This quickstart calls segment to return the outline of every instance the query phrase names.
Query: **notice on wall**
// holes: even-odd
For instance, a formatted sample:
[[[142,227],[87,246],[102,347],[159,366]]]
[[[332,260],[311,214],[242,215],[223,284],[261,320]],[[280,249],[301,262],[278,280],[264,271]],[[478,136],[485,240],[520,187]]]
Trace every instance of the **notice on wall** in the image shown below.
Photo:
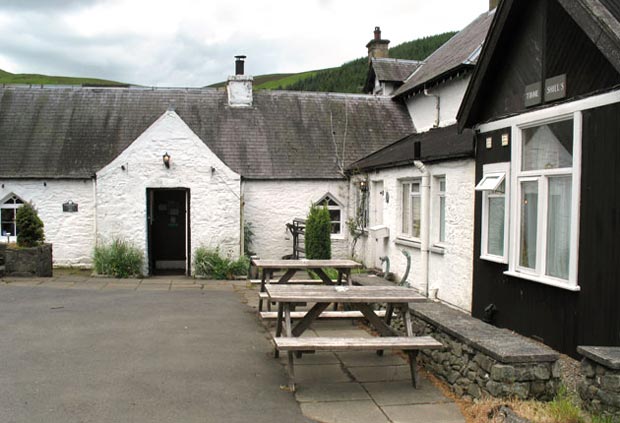
[[[544,92],[545,101],[552,101],[564,98],[566,97],[566,74],[562,74],[545,80],[545,86],[545,94]]]
[[[530,84],[525,87],[524,99],[524,103],[525,107],[530,107],[536,105],[541,104],[542,100],[542,86],[541,82],[535,82],[537,83]]]

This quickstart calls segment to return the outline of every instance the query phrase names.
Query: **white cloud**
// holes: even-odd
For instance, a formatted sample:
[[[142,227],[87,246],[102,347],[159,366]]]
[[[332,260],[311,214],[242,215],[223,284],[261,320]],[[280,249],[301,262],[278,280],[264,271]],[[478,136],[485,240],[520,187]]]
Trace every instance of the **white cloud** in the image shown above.
[[[390,39],[392,46],[423,36],[460,29],[485,10],[488,4],[486,0],[385,0],[381,2],[365,0],[309,0],[301,4],[285,0],[241,1],[212,0],[208,1],[177,0],[173,2],[157,0],[91,0],[86,2],[74,0],[20,0],[0,3],[0,66],[16,72],[62,74],[72,76],[90,76],[146,85],[201,86],[223,80],[233,71],[233,55],[248,54],[247,71],[253,74],[293,72],[336,66],[366,54],[364,46],[371,39],[374,26],[381,26],[384,37]]]

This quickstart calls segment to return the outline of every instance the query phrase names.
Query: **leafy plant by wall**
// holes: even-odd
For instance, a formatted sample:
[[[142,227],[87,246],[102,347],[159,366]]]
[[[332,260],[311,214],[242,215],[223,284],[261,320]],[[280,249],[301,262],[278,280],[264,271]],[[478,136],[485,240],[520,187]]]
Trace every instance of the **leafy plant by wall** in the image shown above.
[[[253,241],[254,237],[253,224],[250,222],[244,222],[244,253],[246,257],[249,257],[255,254],[252,251]]]
[[[204,247],[199,247],[194,254],[194,269],[195,275],[212,279],[233,279],[237,275],[247,275],[249,264],[249,259],[243,256],[236,260],[233,260],[220,254],[219,249],[211,249]]]
[[[97,274],[112,276],[119,278],[124,278],[141,275],[143,263],[143,256],[142,251],[128,242],[120,239],[114,239],[111,243],[98,245],[94,248],[93,259],[94,267]]]
[[[45,238],[44,233],[44,225],[38,215],[37,211],[31,203],[26,203],[17,209],[16,215],[17,237],[17,244],[21,247],[34,247],[42,244]]]
[[[329,212],[325,205],[320,205],[312,204],[306,221],[305,234],[305,248],[306,258],[311,259],[331,259],[331,224]]]

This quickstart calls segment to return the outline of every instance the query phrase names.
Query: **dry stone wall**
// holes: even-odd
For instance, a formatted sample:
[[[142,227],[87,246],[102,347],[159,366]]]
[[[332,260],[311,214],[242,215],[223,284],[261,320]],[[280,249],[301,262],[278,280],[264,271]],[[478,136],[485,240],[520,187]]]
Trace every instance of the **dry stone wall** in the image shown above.
[[[581,365],[581,373],[582,379],[578,385],[578,391],[585,408],[594,413],[601,414],[614,417],[620,421],[620,347],[601,347],[581,346],[576,350],[584,356]]]
[[[438,303],[429,302],[412,305],[412,310],[415,332],[419,335],[431,335],[445,346],[442,350],[422,351],[418,359],[425,368],[446,382],[457,395],[467,398],[478,398],[485,397],[550,400],[556,395],[560,382],[559,354],[547,347],[506,330],[500,329],[473,318],[466,314]]]

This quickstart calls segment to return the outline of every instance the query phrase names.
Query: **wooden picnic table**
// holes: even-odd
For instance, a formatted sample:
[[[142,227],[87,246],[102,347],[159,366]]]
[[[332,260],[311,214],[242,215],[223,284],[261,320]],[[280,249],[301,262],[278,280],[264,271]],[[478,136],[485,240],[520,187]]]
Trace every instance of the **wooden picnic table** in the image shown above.
[[[266,284],[265,288],[269,301],[279,302],[275,340],[277,357],[279,348],[288,350],[288,367],[291,389],[295,389],[294,383],[293,350],[303,351],[304,345],[307,350],[332,348],[337,349],[376,349],[378,354],[382,354],[382,348],[403,347],[409,355],[413,386],[416,385],[415,363],[418,349],[425,348],[436,348],[442,345],[427,337],[414,337],[408,303],[413,302],[426,301],[425,297],[413,290],[405,287],[328,285],[313,286],[284,284]],[[313,338],[305,338],[300,346],[290,342],[278,342],[278,338],[299,338],[331,303],[344,303],[360,311],[382,337],[391,338],[370,343],[361,339],[331,338],[322,342]],[[401,335],[389,325],[395,308],[399,308],[405,324],[406,338],[402,338],[402,343],[396,338]],[[292,325],[291,310],[298,303],[316,303],[295,326]],[[387,309],[384,318],[379,317],[373,308],[374,303],[386,303]],[[419,340],[420,342],[405,342]]]
[[[361,264],[354,261],[345,259],[321,260],[302,259],[294,260],[266,260],[256,259],[251,261],[254,266],[261,270],[261,281],[260,292],[265,292],[265,285],[271,283],[275,271],[284,270],[285,272],[277,281],[278,284],[286,284],[298,271],[305,270],[310,270],[317,274],[324,283],[332,286],[335,282],[326,274],[324,269],[329,268],[335,268],[338,272],[338,278],[336,282],[339,286],[345,279],[348,285],[352,285],[351,273],[351,269],[362,268]],[[262,311],[262,299],[259,299],[259,311]]]

